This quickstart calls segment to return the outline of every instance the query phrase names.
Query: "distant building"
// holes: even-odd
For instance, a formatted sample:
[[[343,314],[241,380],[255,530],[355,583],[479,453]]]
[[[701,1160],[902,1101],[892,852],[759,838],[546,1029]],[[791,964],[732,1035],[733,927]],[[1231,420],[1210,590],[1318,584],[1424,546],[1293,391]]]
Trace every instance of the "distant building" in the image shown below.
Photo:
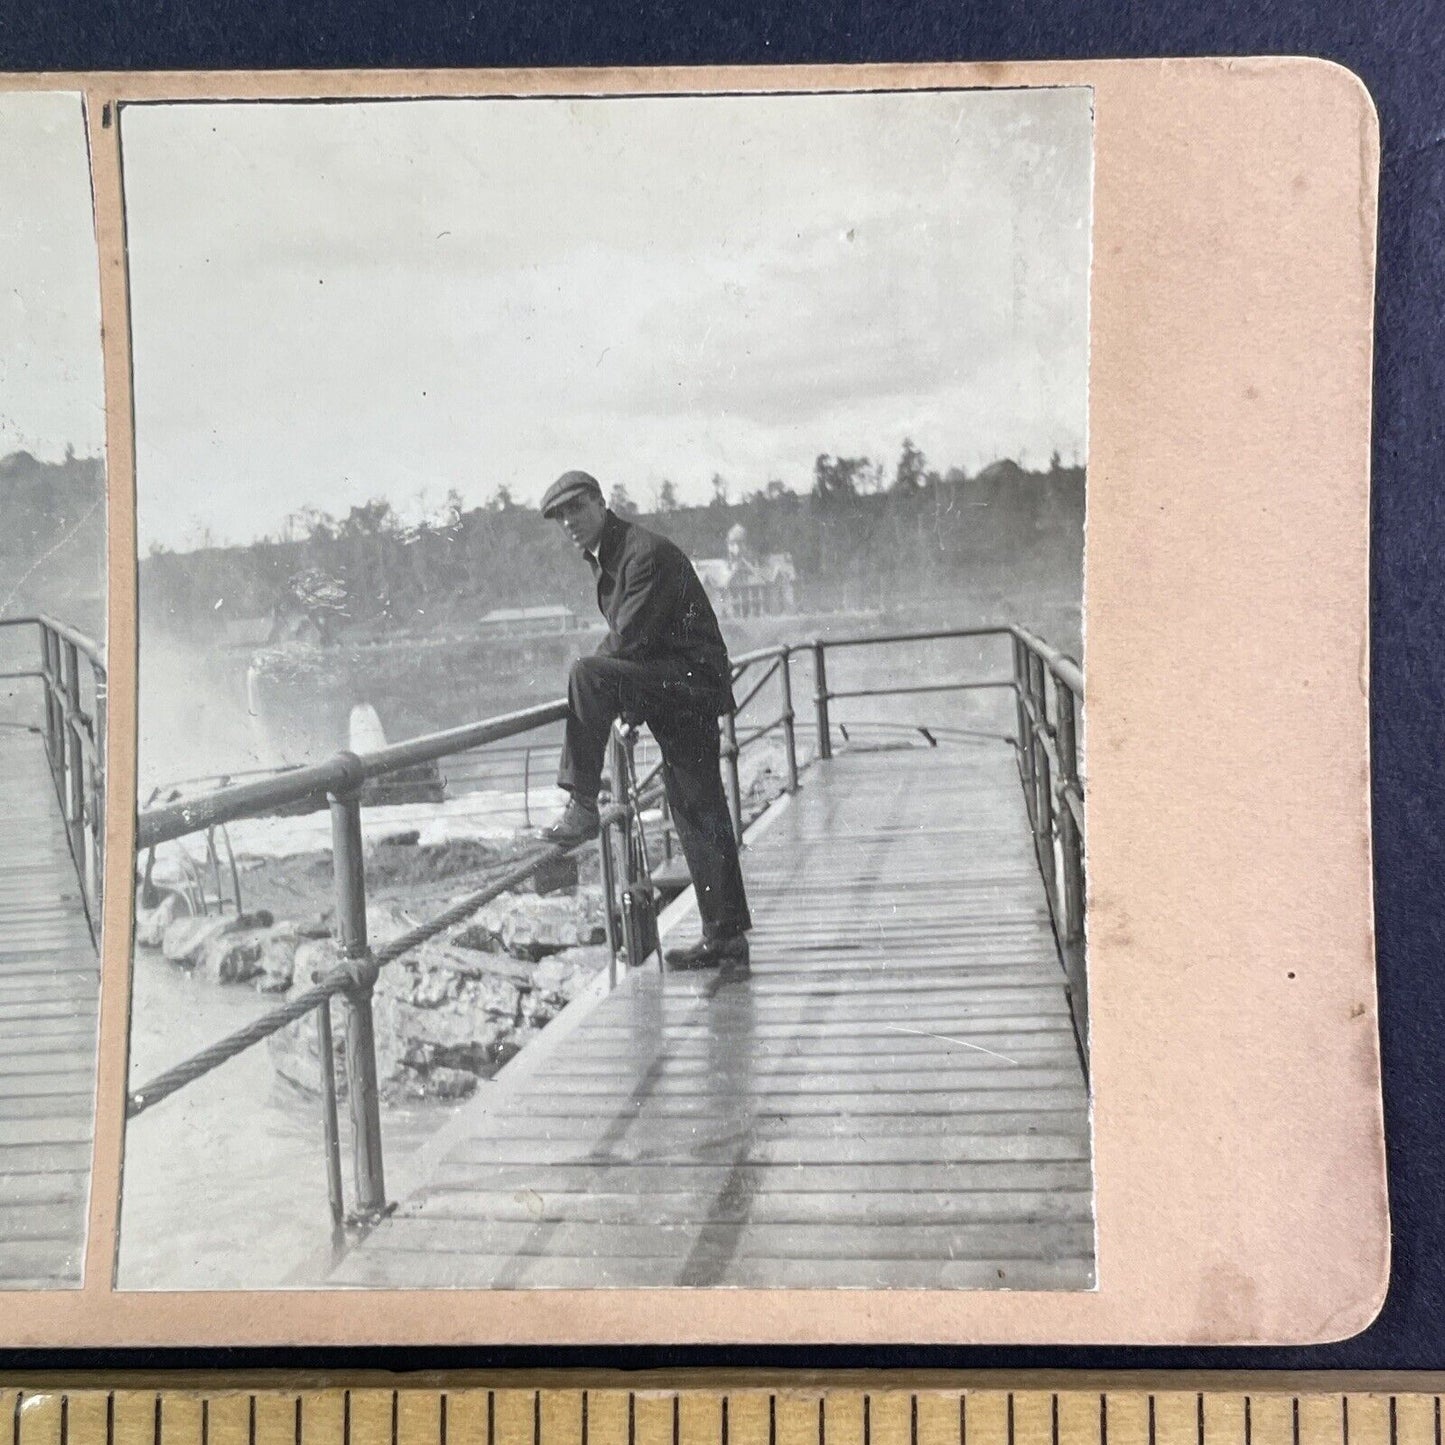
[[[719,619],[789,614],[796,610],[796,570],[790,553],[776,553],[759,558],[751,555],[745,527],[737,523],[727,534],[727,557],[696,559],[694,565]]]
[[[585,625],[570,608],[562,605],[493,609],[482,616],[476,625],[483,636],[513,636],[564,633],[583,629]]]

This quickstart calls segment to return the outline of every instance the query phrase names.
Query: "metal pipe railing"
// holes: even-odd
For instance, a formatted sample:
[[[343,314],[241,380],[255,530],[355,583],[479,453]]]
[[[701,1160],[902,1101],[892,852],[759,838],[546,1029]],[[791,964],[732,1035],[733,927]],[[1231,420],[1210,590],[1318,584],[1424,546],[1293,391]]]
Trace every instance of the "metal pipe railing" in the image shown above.
[[[45,614],[0,619],[0,628],[34,627],[38,633],[40,668],[7,674],[17,679],[31,677],[41,682],[43,695],[42,744],[80,887],[82,904],[93,941],[99,943],[103,901],[104,855],[106,702],[106,667],[100,646],[80,632]],[[87,712],[83,676],[90,674],[90,704]]]
[[[137,819],[137,850],[251,815],[309,800],[331,812],[339,964],[286,1004],[131,1093],[126,1114],[131,1118],[275,1032],[316,1010],[328,1192],[334,1226],[377,1218],[387,1210],[372,997],[380,968],[456,923],[571,850],[544,846],[526,855],[439,916],[374,950],[368,945],[360,798],[364,782],[404,768],[512,738],[564,719],[567,704],[560,700],[361,754],[343,753],[325,763],[261,778],[148,810]],[[731,822],[740,838],[744,823],[738,758],[742,747],[779,728],[783,732],[789,793],[799,786],[791,665],[794,653],[812,653],[819,759],[832,757],[830,701],[842,697],[991,688],[1013,689],[1018,707],[1017,757],[1035,843],[1078,1020],[1083,1020],[1083,786],[1078,765],[1077,728],[1083,681],[1076,664],[1022,629],[1011,626],[824,640],[761,649],[735,660],[734,681],[754,665],[769,664],[737,710],[751,703],[770,679],[779,678],[782,712],[739,739],[736,710],[721,718],[720,757]],[[652,906],[650,872],[640,820],[657,767],[639,781],[628,738],[614,734],[609,747],[611,794],[601,807],[599,847],[611,984],[619,982],[619,961],[635,966],[655,939],[643,927],[639,899]],[[1009,637],[1014,658],[1013,680],[829,692],[826,650],[987,635]],[[346,1006],[344,1057],[351,1124],[355,1210],[344,1209],[329,1001],[339,995]],[[64,635],[44,633],[47,706],[58,707],[62,726],[75,711],[71,688],[52,686]],[[1045,679],[1051,681],[1056,703],[1051,720]],[[1054,854],[1056,836],[1061,853],[1062,894]],[[47,724],[48,751],[62,735]],[[624,853],[620,878],[614,848],[620,839]],[[1051,751],[1058,759],[1056,782],[1049,772]]]
[[[799,784],[799,773],[795,733],[795,718],[792,695],[790,653],[785,650],[780,660],[780,675],[783,710],[779,720],[783,729],[785,746],[787,790],[791,794],[797,791]]]
[[[140,850],[219,824],[313,799],[320,810],[331,791],[353,785],[353,767],[337,759],[293,770],[148,810],[138,817],[136,845]],[[498,717],[428,735],[363,754],[344,754],[339,757],[355,758],[361,782],[520,734],[565,719],[567,701],[560,699]]]
[[[984,690],[1009,690],[1015,696],[1016,734],[1012,737],[1037,864],[1044,887],[1059,956],[1064,970],[1082,1061],[1088,1066],[1087,994],[1085,949],[1084,784],[1079,764],[1078,731],[1084,697],[1083,672],[1075,661],[1018,624],[820,639],[806,646],[813,652],[819,759],[832,758],[831,704],[837,700]],[[826,662],[828,650],[964,639],[1008,638],[1013,659],[1009,678],[835,690],[829,685]],[[744,747],[768,728],[764,728],[744,738]]]
[[[826,643],[820,639],[813,643],[815,693],[814,697],[817,732],[817,757],[822,760],[829,760],[832,756],[831,732],[826,664]]]

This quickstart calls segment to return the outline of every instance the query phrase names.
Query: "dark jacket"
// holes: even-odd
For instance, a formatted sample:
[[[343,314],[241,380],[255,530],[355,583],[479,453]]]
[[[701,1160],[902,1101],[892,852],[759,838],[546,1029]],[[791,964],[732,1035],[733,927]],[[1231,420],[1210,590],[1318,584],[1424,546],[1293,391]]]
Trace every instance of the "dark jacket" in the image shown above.
[[[685,664],[702,701],[721,715],[732,710],[731,667],[713,608],[691,562],[674,543],[608,511],[593,568],[596,575],[598,606],[610,626],[608,636],[598,648],[598,653],[636,661],[679,660]]]

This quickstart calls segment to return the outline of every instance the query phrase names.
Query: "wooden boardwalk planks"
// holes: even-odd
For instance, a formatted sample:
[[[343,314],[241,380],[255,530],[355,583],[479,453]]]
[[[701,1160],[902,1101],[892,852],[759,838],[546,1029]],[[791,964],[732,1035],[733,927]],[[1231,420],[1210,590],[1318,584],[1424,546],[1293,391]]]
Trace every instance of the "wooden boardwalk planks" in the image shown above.
[[[611,1286],[1086,1288],[1093,1283],[1093,1218],[1087,1095],[1013,761],[1006,747],[974,746],[933,751],[851,752],[812,768],[802,790],[749,846],[744,859],[755,920],[752,973],[744,977],[638,971],[545,1054],[521,1084],[481,1095],[451,1125],[426,1184],[339,1263],[333,1284],[525,1288]]]
[[[81,1282],[93,1129],[99,969],[42,744],[36,735],[10,727],[0,729],[0,1288],[77,1287]]]

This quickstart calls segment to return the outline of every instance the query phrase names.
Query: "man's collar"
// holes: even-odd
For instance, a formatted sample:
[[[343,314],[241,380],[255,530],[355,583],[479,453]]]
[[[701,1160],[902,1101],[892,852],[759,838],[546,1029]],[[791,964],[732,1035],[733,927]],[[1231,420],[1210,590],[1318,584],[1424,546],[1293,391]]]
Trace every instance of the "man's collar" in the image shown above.
[[[608,509],[605,516],[595,560],[604,571],[611,571],[626,532],[627,524]]]

